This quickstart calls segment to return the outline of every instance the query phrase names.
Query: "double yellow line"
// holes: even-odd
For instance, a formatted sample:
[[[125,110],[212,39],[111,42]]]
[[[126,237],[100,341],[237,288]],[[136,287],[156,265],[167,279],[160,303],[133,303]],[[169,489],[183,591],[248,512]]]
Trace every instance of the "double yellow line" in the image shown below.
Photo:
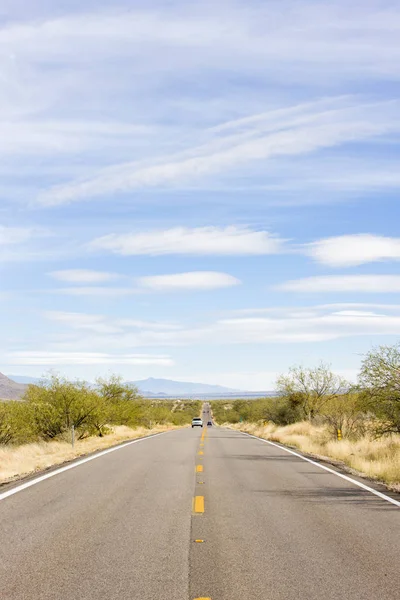
[[[205,509],[204,502],[204,496],[195,496],[193,500],[193,514],[203,514]],[[201,437],[200,448],[197,454],[199,458],[200,461],[204,455],[204,446],[206,434],[206,430],[204,428]],[[196,464],[196,473],[203,473],[204,469],[202,464]]]
[[[204,513],[205,509],[204,496],[195,496],[193,499],[193,514],[200,515]],[[204,448],[206,433],[206,429],[203,429],[200,442],[200,446],[197,455],[199,461],[203,459],[204,453]],[[196,473],[203,473],[204,469],[202,464],[196,464]],[[211,597],[198,597],[193,600],[211,600]],[[204,483],[199,481],[196,483]]]

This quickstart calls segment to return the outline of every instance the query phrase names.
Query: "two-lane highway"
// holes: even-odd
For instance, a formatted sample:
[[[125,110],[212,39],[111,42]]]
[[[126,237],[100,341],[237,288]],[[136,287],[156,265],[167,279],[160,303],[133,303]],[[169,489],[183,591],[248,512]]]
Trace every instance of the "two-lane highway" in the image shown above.
[[[211,427],[175,431],[129,445],[57,475],[0,501],[0,598],[7,600],[145,599],[280,600],[336,600],[340,597],[349,600],[397,600],[400,595],[400,508],[284,450],[234,431]]]

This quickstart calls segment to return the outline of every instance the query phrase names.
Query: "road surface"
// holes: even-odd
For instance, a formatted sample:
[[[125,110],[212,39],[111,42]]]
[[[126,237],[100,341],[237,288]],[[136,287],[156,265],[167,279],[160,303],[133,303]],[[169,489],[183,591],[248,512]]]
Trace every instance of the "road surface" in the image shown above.
[[[281,449],[234,431],[215,427],[207,429],[203,442],[201,428],[178,430],[129,445],[45,480],[0,501],[0,598],[7,600],[129,600],[192,600],[197,597],[218,600],[399,600],[400,593],[400,508]]]

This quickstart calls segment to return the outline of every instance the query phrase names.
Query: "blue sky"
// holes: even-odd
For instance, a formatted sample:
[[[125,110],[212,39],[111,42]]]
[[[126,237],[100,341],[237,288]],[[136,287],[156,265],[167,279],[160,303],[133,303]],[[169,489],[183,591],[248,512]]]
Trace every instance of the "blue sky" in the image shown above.
[[[112,370],[131,380],[153,376],[220,384],[243,389],[271,389],[277,375],[296,362],[311,366],[323,359],[344,376],[354,379],[363,354],[376,344],[397,342],[400,332],[400,250],[398,197],[400,184],[400,10],[397,2],[229,2],[84,2],[29,1],[3,1],[0,12],[0,372],[40,376],[51,368],[73,377],[93,378]]]

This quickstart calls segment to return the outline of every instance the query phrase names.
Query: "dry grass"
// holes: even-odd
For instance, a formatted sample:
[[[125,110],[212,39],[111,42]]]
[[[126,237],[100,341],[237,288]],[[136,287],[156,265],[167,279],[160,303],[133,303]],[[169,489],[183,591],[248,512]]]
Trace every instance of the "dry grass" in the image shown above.
[[[108,448],[122,442],[178,428],[172,425],[164,425],[150,429],[140,428],[134,429],[124,426],[116,426],[111,433],[103,437],[91,437],[84,440],[76,441],[73,450],[69,441],[56,441],[27,444],[15,447],[11,446],[0,446],[0,483],[5,483],[65,462],[92,452]]]
[[[251,423],[244,423],[227,426],[273,441],[297,448],[306,453],[340,462],[356,472],[370,478],[384,483],[394,490],[400,491],[400,436],[396,435],[375,439],[366,436],[354,441],[350,440],[334,441],[326,427],[313,425],[308,422],[300,422],[287,426],[277,426],[273,424],[262,425]]]

